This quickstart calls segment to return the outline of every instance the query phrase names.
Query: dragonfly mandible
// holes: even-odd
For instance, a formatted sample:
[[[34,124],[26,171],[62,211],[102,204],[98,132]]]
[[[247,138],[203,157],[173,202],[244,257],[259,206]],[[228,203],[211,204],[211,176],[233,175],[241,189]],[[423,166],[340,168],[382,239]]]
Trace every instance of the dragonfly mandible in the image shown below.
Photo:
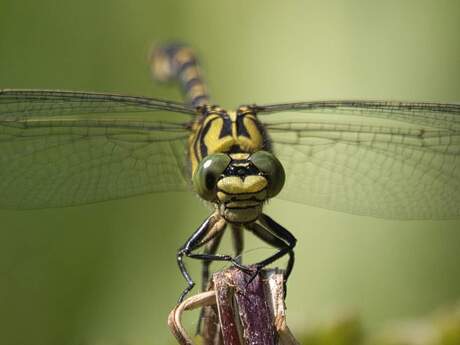
[[[320,101],[266,105],[244,105],[233,111],[227,111],[211,103],[196,57],[188,46],[178,44],[169,44],[155,49],[151,66],[156,79],[179,81],[187,101],[182,103],[145,97],[100,93],[51,90],[0,90],[0,208],[27,209],[74,206],[149,193],[194,189],[214,210],[179,250],[176,258],[187,285],[180,300],[192,289],[194,283],[183,262],[185,256],[202,260],[203,287],[208,279],[210,262],[217,260],[229,261],[244,270],[248,269],[240,260],[243,247],[243,230],[248,230],[278,250],[273,255],[254,265],[258,270],[287,254],[286,279],[293,268],[295,239],[290,232],[262,211],[267,200],[277,195],[288,200],[354,214],[397,219],[431,219],[452,218],[460,216],[460,104],[354,100]],[[216,254],[222,235],[227,227],[231,229],[235,250],[235,256]],[[195,252],[203,246],[203,253]]]

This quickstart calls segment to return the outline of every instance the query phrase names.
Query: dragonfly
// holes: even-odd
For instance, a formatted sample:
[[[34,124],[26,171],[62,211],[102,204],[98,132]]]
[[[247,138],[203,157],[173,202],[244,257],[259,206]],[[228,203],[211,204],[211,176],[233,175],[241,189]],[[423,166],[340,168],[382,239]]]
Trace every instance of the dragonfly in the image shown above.
[[[188,285],[178,299],[183,299],[195,284],[184,263],[184,257],[202,260],[202,289],[209,278],[209,266],[214,261],[227,261],[243,270],[256,274],[264,267],[287,255],[286,280],[293,269],[296,239],[292,233],[263,212],[264,205],[275,196],[292,201],[353,214],[393,219],[432,219],[455,218],[460,215],[460,104],[369,100],[312,101],[264,105],[254,104],[240,106],[234,110],[226,110],[212,103],[196,56],[189,46],[172,43],[155,48],[151,61],[152,74],[159,80],[173,80],[180,84],[185,99],[183,103],[152,98],[104,93],[51,90],[0,90],[0,208],[29,209],[75,206],[144,194],[193,189],[211,208],[211,213],[177,252],[177,263]],[[274,254],[250,267],[242,264],[243,232],[248,231],[277,250]],[[234,256],[216,253],[226,228],[231,230],[234,247]]]

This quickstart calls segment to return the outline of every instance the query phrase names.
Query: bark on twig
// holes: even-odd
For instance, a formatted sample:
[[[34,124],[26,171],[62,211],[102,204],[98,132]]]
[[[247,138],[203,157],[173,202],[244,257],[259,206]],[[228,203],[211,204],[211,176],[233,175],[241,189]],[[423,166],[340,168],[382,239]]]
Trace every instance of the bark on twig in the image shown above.
[[[222,326],[221,330],[223,335],[225,345],[242,345],[246,344],[259,345],[276,345],[276,335],[274,324],[269,306],[269,299],[266,298],[261,275],[257,275],[250,283],[251,276],[236,268],[232,268],[225,271],[216,273],[213,278],[214,286],[217,293],[216,297]]]

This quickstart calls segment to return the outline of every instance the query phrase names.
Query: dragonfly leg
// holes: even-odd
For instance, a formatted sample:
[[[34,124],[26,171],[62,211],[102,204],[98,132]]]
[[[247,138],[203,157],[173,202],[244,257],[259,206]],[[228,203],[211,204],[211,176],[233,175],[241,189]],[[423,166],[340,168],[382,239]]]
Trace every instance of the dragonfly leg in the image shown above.
[[[188,272],[183,261],[183,257],[185,256],[198,259],[205,261],[227,261],[234,262],[235,260],[230,255],[210,254],[206,253],[198,254],[193,253],[194,250],[198,249],[214,238],[225,229],[226,221],[222,218],[214,214],[205,220],[180,249],[177,253],[177,263],[182,274],[186,280],[188,285],[181,294],[179,299],[179,303],[182,302],[187,293],[194,287],[195,283]]]
[[[295,257],[293,249],[295,247],[297,240],[290,232],[264,213],[259,219],[261,224],[255,222],[246,226],[251,231],[260,239],[274,247],[280,249],[275,254],[255,264],[257,270],[254,276],[255,277],[261,269],[287,254],[289,255],[289,260],[285,272],[285,280],[286,282],[293,268]]]
[[[235,259],[240,265],[242,262],[242,253],[244,245],[243,234],[243,228],[240,226],[236,224],[231,225],[232,229],[232,233],[233,245],[235,253]]]

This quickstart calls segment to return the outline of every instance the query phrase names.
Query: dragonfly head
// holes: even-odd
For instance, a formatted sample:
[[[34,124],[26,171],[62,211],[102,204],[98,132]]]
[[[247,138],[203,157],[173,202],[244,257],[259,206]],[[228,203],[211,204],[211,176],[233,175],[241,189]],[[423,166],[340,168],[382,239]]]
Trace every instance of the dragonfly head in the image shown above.
[[[285,177],[284,169],[278,159],[268,151],[258,151],[252,154],[242,153],[236,153],[232,154],[222,153],[211,154],[201,161],[193,175],[193,185],[200,197],[216,204],[221,215],[228,221],[232,223],[248,223],[256,220],[262,212],[263,203],[278,194],[284,185]]]

